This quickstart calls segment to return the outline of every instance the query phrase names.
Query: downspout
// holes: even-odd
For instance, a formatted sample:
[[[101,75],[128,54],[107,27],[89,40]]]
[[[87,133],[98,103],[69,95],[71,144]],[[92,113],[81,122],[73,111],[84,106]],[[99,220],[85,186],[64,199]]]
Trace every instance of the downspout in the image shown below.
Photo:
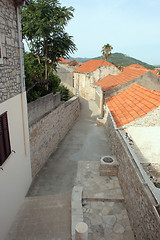
[[[104,116],[104,92],[102,88],[102,85],[100,84],[101,93],[100,94],[100,117],[103,118]]]
[[[23,61],[22,48],[23,50],[22,43],[21,26],[20,21],[21,23],[20,12],[20,8],[21,7],[17,6],[17,18],[18,34],[19,47],[20,61],[20,72],[21,88],[21,100],[22,116],[23,133],[24,143],[24,147],[25,155],[27,155],[26,142],[26,135],[25,120],[24,113],[25,113],[24,109],[24,105],[26,101],[26,99],[24,99],[24,94],[23,94],[25,91],[25,87],[23,75]]]

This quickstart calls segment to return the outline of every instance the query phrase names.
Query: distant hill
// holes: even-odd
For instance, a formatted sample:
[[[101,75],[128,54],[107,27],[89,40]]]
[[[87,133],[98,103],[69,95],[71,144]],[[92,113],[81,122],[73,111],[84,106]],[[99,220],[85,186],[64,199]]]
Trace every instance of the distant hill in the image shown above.
[[[123,66],[127,66],[133,64],[139,64],[149,69],[154,69],[154,66],[141,61],[134,58],[133,58],[121,53],[112,53],[112,54],[107,60],[107,61],[116,65]],[[99,59],[105,59],[101,56],[93,58],[75,58],[75,60],[79,62],[84,62],[88,61],[92,59],[98,60]],[[71,62],[74,58],[70,58],[70,60]]]
[[[80,58],[82,57],[74,58],[70,57],[66,60],[72,61],[75,60],[82,63],[86,62],[92,59],[90,58]]]
[[[113,53],[107,60],[108,62],[113,63],[116,65],[125,66],[127,66],[133,64],[139,64],[149,69],[154,69],[154,66],[150,65],[146,63],[136,59],[128,56],[121,53]],[[101,57],[97,57],[99,58],[94,58],[97,59],[104,59]]]

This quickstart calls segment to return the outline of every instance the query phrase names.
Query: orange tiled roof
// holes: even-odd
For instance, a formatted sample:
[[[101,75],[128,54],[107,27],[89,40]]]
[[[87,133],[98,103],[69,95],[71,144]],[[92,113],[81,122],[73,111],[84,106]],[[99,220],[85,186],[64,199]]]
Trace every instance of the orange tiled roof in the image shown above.
[[[155,71],[153,70],[147,69],[144,67],[140,65],[136,64],[134,64],[127,66],[122,72],[116,75],[108,75],[102,79],[98,81],[95,83],[93,84],[97,85],[101,84],[103,91],[105,91],[109,89],[117,86],[129,81],[138,77],[150,71],[156,75]]]
[[[132,64],[126,67],[128,68],[141,69],[147,69],[143,66],[138,64]]]
[[[68,61],[68,60],[61,57],[58,62],[61,63],[70,63],[70,61]]]
[[[90,60],[84,63],[79,67],[76,69],[74,70],[77,72],[86,72],[88,73],[93,71],[97,69],[98,67],[103,66],[112,65],[110,66],[114,65],[104,60]]]
[[[158,75],[157,72],[157,70],[154,70],[148,69],[141,65],[137,64],[131,64],[133,65],[129,65],[128,67],[134,69],[132,68],[139,69],[143,69],[147,71],[149,71],[156,75]]]
[[[105,100],[110,111],[116,123],[117,127],[120,127],[137,119],[145,115],[152,110],[160,106],[160,93],[157,91],[150,90],[143,87],[137,84],[136,84],[122,92]]]

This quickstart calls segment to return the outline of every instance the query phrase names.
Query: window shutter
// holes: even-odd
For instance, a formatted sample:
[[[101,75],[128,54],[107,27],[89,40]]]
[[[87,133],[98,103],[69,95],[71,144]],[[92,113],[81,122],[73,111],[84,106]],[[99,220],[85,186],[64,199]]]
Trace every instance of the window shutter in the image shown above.
[[[4,144],[5,146],[6,158],[10,155],[11,151],[10,142],[9,135],[8,124],[7,113],[5,113],[2,117],[3,132],[4,136]]]
[[[2,122],[2,118],[0,118],[0,165],[2,165],[5,160],[5,149],[3,137],[3,131]]]
[[[10,143],[9,132],[8,125],[7,112],[6,112],[0,116],[0,165],[2,165],[8,157],[10,155],[11,151]]]

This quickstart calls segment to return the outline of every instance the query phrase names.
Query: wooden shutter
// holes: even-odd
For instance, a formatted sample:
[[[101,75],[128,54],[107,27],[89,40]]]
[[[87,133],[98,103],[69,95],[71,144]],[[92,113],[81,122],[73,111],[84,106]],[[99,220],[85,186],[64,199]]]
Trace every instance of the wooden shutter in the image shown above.
[[[1,166],[10,154],[11,152],[10,140],[9,136],[8,121],[7,116],[7,112],[4,113],[4,114],[0,116],[0,164]]]
[[[2,119],[0,116],[0,165],[2,165],[5,160],[5,148],[4,143],[3,132]]]
[[[10,154],[11,152],[10,141],[9,134],[8,125],[7,112],[3,115],[2,120],[3,128],[4,138],[4,142],[6,155],[6,159]]]

